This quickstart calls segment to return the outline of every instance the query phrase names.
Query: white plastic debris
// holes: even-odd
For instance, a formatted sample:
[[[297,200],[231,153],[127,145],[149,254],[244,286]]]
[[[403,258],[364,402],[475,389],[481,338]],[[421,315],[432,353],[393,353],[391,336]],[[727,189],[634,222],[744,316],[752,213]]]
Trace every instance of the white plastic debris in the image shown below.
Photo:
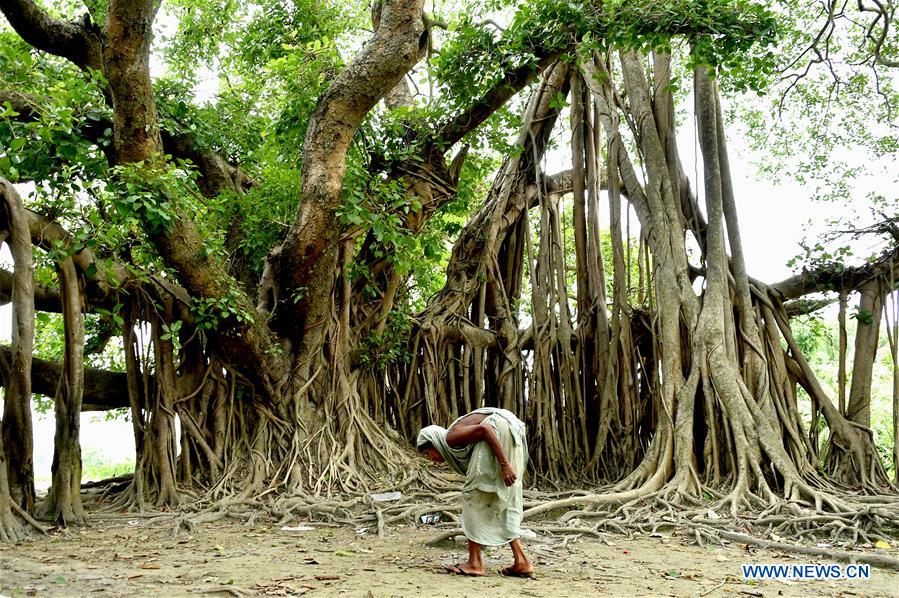
[[[428,525],[437,523],[441,520],[439,514],[428,514],[420,516],[421,523]]]
[[[537,537],[537,533],[530,529],[526,529],[524,528],[522,529],[521,530],[521,538],[530,539],[536,539]]]
[[[401,492],[395,491],[396,492],[379,493],[369,494],[370,498],[375,502],[388,502],[400,500],[403,496]]]
[[[707,512],[707,517],[712,520],[716,520],[720,519],[720,516],[714,511],[710,509]]]
[[[310,526],[302,525],[293,527],[287,526],[282,527],[280,531],[312,531],[316,529]]]

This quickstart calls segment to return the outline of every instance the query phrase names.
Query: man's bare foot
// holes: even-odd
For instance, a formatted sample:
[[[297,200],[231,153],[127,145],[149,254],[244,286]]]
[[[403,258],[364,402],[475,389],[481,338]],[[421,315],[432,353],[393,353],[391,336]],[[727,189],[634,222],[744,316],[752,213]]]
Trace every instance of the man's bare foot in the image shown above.
[[[529,562],[519,564],[517,563],[503,569],[499,572],[504,576],[530,578],[534,576],[534,566]]]
[[[458,563],[454,564],[444,565],[445,569],[451,574],[470,576],[483,576],[484,572],[482,567],[479,569],[467,563]]]

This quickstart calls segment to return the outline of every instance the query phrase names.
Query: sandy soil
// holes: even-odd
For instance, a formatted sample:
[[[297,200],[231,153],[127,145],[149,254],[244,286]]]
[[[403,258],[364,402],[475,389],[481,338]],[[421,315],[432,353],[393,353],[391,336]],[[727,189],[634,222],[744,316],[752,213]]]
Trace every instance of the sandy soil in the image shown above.
[[[679,537],[638,537],[609,536],[607,545],[593,539],[541,536],[525,541],[526,550],[538,565],[538,577],[531,580],[503,578],[497,572],[512,555],[507,548],[487,551],[487,577],[467,578],[443,574],[441,564],[458,561],[465,554],[463,544],[450,540],[431,548],[424,543],[438,534],[430,527],[396,527],[385,537],[312,523],[313,530],[284,531],[277,527],[229,522],[207,524],[189,534],[173,535],[174,523],[139,520],[95,520],[90,527],[0,548],[0,595],[79,596],[88,594],[178,596],[203,594],[288,596],[292,595],[384,597],[391,596],[720,596],[899,596],[899,573],[872,568],[870,579],[861,581],[770,581],[748,582],[741,577],[741,563],[809,563],[814,559],[752,549],[734,543],[722,548],[684,545]],[[899,546],[888,551],[899,557]]]

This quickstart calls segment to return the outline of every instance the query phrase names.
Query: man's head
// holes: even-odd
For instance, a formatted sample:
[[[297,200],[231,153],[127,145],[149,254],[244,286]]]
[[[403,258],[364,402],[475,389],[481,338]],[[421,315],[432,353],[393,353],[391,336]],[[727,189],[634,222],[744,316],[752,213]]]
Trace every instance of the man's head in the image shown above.
[[[444,462],[444,459],[440,452],[429,442],[425,442],[417,447],[419,452],[425,457],[432,461],[436,463],[440,463]]]

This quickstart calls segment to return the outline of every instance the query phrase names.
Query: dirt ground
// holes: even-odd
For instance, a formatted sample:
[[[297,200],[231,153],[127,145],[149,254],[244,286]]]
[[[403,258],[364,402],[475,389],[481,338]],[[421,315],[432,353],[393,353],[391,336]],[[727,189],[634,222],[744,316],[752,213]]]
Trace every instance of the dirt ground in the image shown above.
[[[543,535],[525,540],[526,550],[538,566],[537,579],[528,580],[504,578],[496,571],[511,558],[508,548],[487,551],[487,577],[465,578],[442,573],[441,564],[455,562],[464,556],[464,545],[451,539],[432,548],[424,543],[439,534],[433,527],[393,527],[385,538],[367,531],[333,527],[312,523],[290,531],[262,524],[249,526],[236,522],[211,523],[175,537],[173,522],[95,518],[89,527],[0,548],[0,595],[11,596],[153,595],[162,597],[204,594],[288,596],[292,595],[381,597],[398,596],[729,596],[899,596],[899,572],[871,568],[870,579],[859,581],[744,581],[739,566],[744,563],[812,563],[812,558],[752,549],[735,543],[724,547],[696,547],[666,533],[658,537],[608,536],[607,545],[595,539]],[[899,557],[899,546],[886,551]]]

